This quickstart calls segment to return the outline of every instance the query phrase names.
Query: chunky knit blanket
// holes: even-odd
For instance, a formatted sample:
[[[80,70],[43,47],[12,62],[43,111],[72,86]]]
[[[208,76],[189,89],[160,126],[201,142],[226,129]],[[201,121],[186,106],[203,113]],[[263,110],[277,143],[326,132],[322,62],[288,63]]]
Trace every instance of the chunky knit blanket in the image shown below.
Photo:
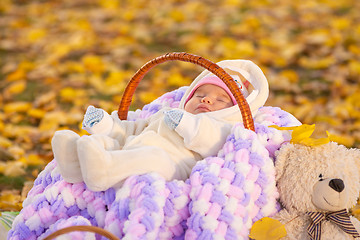
[[[32,188],[23,204],[23,208],[16,218],[7,239],[16,240],[24,239],[29,240],[41,239],[57,230],[68,226],[91,225],[106,229],[122,239],[248,239],[249,230],[254,222],[263,217],[272,215],[280,209],[277,203],[278,194],[275,184],[274,153],[282,144],[290,139],[290,133],[267,127],[271,125],[292,126],[301,124],[292,115],[276,107],[262,107],[254,117],[256,132],[245,129],[240,122],[234,127],[225,144],[216,156],[206,158],[196,164],[189,178],[185,181],[176,180],[168,182],[155,173],[129,177],[120,189],[111,188],[102,192],[89,191],[84,183],[71,184],[64,181],[58,171],[55,160],[49,163],[36,179]],[[146,118],[165,106],[177,107],[187,87],[183,87],[165,94],[142,109],[129,113],[129,119]],[[103,239],[94,233],[74,232],[65,236],[65,239]]]

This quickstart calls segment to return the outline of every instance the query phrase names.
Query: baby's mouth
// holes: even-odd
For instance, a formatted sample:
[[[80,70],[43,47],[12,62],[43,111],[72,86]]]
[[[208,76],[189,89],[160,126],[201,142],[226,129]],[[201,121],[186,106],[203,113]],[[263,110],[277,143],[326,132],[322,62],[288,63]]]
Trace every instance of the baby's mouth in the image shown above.
[[[197,108],[195,109],[202,111],[203,112],[207,112],[212,111],[204,104],[199,104]]]

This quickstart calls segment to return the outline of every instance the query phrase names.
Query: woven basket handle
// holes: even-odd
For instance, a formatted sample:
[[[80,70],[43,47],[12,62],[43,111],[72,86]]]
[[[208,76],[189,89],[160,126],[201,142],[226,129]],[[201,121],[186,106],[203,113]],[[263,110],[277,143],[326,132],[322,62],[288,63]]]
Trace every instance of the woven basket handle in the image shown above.
[[[61,235],[76,231],[91,232],[96,233],[107,238],[111,240],[119,240],[119,238],[118,238],[110,232],[103,229],[99,227],[91,226],[83,225],[85,226],[80,225],[78,226],[72,226],[57,230],[48,236],[43,239],[44,240],[50,240],[55,238]]]
[[[250,108],[245,98],[236,83],[228,73],[218,65],[206,59],[199,56],[194,55],[187,53],[179,53],[176,52],[172,53],[168,53],[162,56],[160,56],[148,62],[139,69],[134,75],[128,84],[125,90],[120,103],[118,111],[118,115],[121,120],[126,120],[133,95],[138,85],[143,78],[150,69],[159,64],[168,61],[174,60],[178,60],[186,62],[190,62],[198,65],[208,70],[220,78],[228,87],[235,98],[237,102],[241,112],[244,125],[245,128],[250,130],[255,131],[254,124]],[[239,77],[245,78],[241,76]]]

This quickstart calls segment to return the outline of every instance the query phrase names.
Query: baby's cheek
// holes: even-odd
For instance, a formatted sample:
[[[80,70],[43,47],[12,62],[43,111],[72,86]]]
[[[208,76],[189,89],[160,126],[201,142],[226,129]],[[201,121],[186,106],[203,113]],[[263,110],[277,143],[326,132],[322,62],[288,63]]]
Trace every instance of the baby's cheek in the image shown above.
[[[219,109],[223,109],[228,108],[233,106],[233,103],[224,102],[223,101],[220,105]]]

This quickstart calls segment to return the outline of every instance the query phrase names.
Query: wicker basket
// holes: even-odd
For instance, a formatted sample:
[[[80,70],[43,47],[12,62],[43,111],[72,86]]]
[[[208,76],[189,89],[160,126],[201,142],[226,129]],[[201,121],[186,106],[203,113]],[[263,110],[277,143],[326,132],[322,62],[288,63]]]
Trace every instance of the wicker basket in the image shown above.
[[[176,53],[167,53],[148,62],[139,69],[130,80],[125,90],[118,108],[118,115],[121,120],[126,120],[133,95],[139,83],[150,69],[159,64],[167,61],[178,60],[195,64],[200,66],[208,70],[221,79],[228,87],[234,96],[237,102],[241,112],[244,125],[245,128],[254,131],[254,124],[249,105],[236,83],[228,73],[218,65],[202,57],[186,53]],[[111,240],[120,240],[115,235],[101,228],[93,226],[73,226],[61,229],[47,236],[44,240],[49,240],[64,234],[76,231],[84,231],[96,233],[106,237]],[[239,76],[243,79],[246,79],[242,76]]]
[[[121,101],[119,107],[118,111],[118,115],[121,120],[126,120],[129,108],[131,103],[132,97],[138,85],[147,72],[152,68],[157,65],[164,62],[174,60],[178,60],[186,62],[190,62],[198,65],[208,70],[220,78],[228,87],[234,96],[237,102],[241,112],[244,125],[246,129],[254,130],[254,124],[250,109],[248,104],[246,100],[236,83],[229,74],[224,71],[221,67],[214,63],[206,59],[199,56],[194,55],[187,53],[178,53],[169,53],[162,56],[156,58],[148,62],[137,71],[128,84],[125,90]],[[242,76],[239,76],[243,79],[246,79]]]

